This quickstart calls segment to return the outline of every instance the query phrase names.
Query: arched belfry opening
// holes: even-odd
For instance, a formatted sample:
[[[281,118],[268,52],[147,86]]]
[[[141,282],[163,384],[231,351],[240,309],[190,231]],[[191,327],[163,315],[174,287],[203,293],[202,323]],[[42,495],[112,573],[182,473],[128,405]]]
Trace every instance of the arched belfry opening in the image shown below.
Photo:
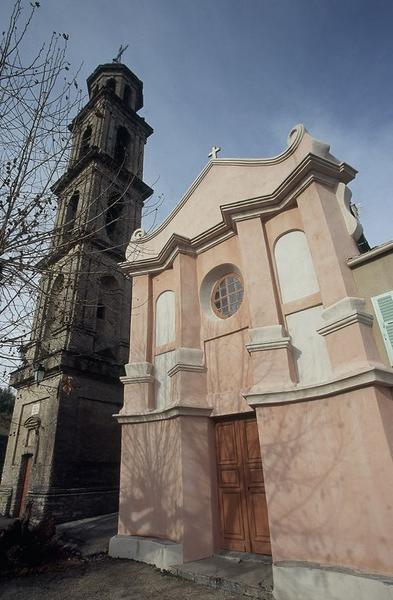
[[[130,143],[131,138],[129,133],[125,127],[120,126],[117,131],[114,158],[117,164],[124,166],[128,156]]]
[[[121,230],[121,219],[124,208],[124,199],[117,194],[114,194],[109,197],[107,205],[105,228],[108,236],[113,239],[118,235]]]
[[[92,133],[92,128],[89,124],[84,131],[82,137],[79,152],[79,159],[84,158],[82,157],[86,155],[90,148]]]
[[[123,100],[126,105],[128,105],[130,104],[131,96],[131,89],[129,85],[125,85],[124,90],[123,96]]]
[[[79,190],[75,190],[68,202],[65,216],[64,229],[65,238],[68,239],[71,235],[74,229],[77,215],[80,196]]]
[[[106,88],[110,90],[114,93],[116,93],[116,82],[114,78],[109,78],[106,82]]]

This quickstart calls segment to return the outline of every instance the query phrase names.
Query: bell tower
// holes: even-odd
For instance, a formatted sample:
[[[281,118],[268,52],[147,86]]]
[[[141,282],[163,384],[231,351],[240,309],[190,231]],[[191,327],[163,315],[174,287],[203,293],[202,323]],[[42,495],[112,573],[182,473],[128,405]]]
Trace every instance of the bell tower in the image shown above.
[[[68,168],[52,189],[59,200],[52,246],[43,265],[44,274],[41,283],[30,342],[23,348],[23,365],[10,376],[17,395],[0,490],[0,512],[14,516],[21,515],[28,504],[36,518],[51,512],[58,522],[117,511],[120,452],[120,431],[112,416],[122,406],[123,392],[120,380],[128,355],[131,296],[131,285],[117,267],[125,258],[125,251],[133,231],[140,226],[143,203],[153,192],[142,180],[144,145],[153,130],[137,112],[143,107],[143,83],[125,65],[115,61],[97,67],[87,80],[89,100],[71,124],[72,146]]]

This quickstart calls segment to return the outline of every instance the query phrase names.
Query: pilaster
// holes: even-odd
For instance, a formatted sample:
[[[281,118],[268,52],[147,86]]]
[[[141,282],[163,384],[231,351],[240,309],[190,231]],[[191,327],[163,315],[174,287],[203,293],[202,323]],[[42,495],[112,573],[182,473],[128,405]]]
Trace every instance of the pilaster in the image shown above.
[[[280,312],[277,292],[275,288],[274,279],[264,228],[260,217],[237,222],[237,228],[244,278],[245,293],[248,297],[250,321],[250,341],[246,347],[251,356],[253,370],[254,386],[267,388],[292,385],[292,359],[290,353],[289,338],[282,324],[282,317]]]
[[[322,317],[325,324],[317,331],[325,337],[331,364],[335,375],[375,365],[382,366],[371,331],[373,317],[365,311],[365,300],[356,297],[357,291],[353,275],[347,264],[347,258],[358,254],[356,243],[348,234],[336,194],[336,189],[313,182],[298,198],[298,204],[319,284],[322,302],[325,308]]]
[[[206,406],[207,382],[203,351],[200,347],[200,311],[196,263],[196,259],[186,254],[179,254],[174,261],[174,270],[176,299],[176,350],[174,356],[174,363],[168,373],[171,379],[171,403],[195,406]]]
[[[126,376],[121,378],[124,388],[124,400],[123,413],[143,411],[154,407],[154,367],[152,363],[152,291],[151,279],[149,275],[133,277],[132,291],[131,336],[133,342],[130,349],[130,362],[125,365]]]

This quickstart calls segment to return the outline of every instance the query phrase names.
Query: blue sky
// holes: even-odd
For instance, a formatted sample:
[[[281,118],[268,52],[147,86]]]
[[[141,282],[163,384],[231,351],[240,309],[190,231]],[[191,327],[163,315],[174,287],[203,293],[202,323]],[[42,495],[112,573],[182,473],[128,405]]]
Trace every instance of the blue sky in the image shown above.
[[[392,239],[393,205],[392,195],[393,167],[393,86],[392,69],[393,47],[393,3],[386,0],[62,0],[41,0],[41,8],[35,22],[34,35],[39,41],[55,30],[70,33],[70,58],[75,67],[83,60],[80,83],[92,72],[97,64],[111,61],[121,42],[130,44],[123,61],[144,81],[145,106],[141,113],[155,130],[145,149],[145,181],[150,185],[158,179],[154,187],[157,194],[163,194],[165,200],[160,212],[160,219],[172,209],[207,162],[209,149],[214,143],[222,147],[221,157],[268,157],[284,149],[289,129],[301,121],[314,136],[330,143],[332,153],[360,171],[351,186],[355,201],[361,205],[361,219],[370,242],[374,245]],[[1,23],[11,4],[11,0],[3,0],[0,9]]]

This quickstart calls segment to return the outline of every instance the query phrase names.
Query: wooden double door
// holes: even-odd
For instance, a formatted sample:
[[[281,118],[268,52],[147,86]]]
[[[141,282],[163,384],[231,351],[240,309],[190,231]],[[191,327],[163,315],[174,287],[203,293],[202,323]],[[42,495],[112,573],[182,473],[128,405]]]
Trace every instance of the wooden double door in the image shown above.
[[[255,419],[240,419],[216,422],[216,446],[219,504],[221,535],[221,547],[224,549],[265,554],[271,554],[267,507],[257,424]]]

